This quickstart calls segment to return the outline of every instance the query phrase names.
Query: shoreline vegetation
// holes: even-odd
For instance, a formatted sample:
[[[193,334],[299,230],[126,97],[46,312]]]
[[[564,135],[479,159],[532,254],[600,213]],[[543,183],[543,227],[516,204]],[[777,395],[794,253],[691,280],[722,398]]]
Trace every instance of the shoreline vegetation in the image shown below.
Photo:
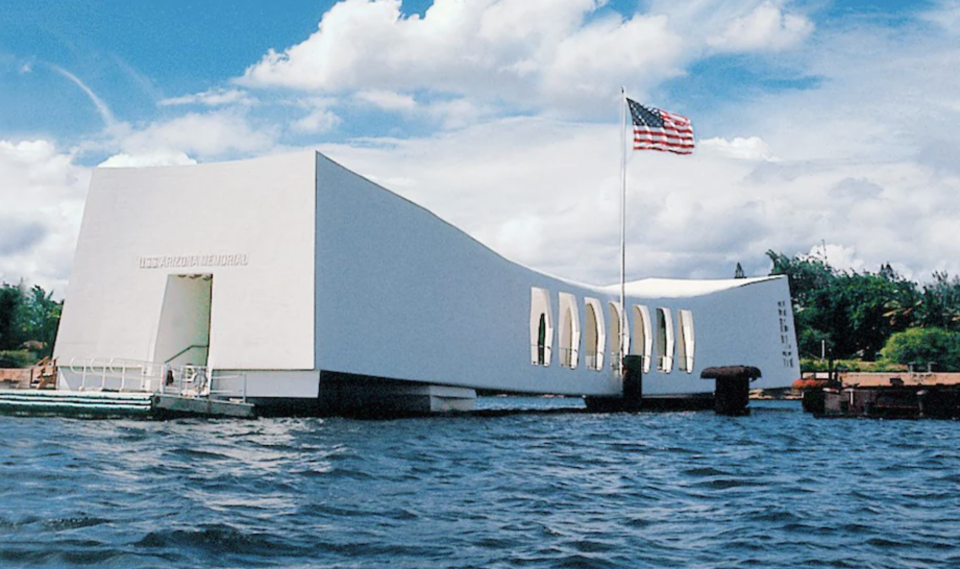
[[[887,262],[875,272],[857,272],[834,268],[825,259],[815,255],[797,255],[792,257],[770,250],[766,254],[773,265],[769,275],[786,275],[789,279],[802,372],[845,371],[877,372],[917,370],[960,371],[960,277],[934,271],[931,281],[921,284],[903,278]],[[0,283],[0,368],[20,368],[32,366],[52,353],[63,302],[57,301],[39,285],[29,286],[22,281],[16,285]],[[738,264],[736,276],[743,276]]]
[[[43,359],[51,356],[64,301],[57,301],[52,298],[53,292],[48,293],[38,285],[30,287],[22,281],[16,285],[4,283],[0,284],[0,368],[21,368],[34,366]]]
[[[906,279],[896,272],[889,263],[882,265],[877,272],[860,272],[835,269],[823,258],[812,255],[787,256],[770,250],[766,253],[773,265],[770,275],[784,274],[789,280],[802,371],[903,371],[908,369],[940,371],[960,371],[960,277],[934,271],[930,282],[920,284]]]

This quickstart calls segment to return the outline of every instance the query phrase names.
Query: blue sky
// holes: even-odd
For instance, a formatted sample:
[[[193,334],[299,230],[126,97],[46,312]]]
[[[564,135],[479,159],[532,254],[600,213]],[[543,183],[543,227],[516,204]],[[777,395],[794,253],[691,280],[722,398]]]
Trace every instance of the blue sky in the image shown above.
[[[167,165],[229,160],[313,147],[436,212],[508,257],[546,271],[601,284],[616,279],[617,91],[624,84],[633,97],[692,117],[701,147],[690,159],[641,153],[630,158],[631,276],[728,277],[737,261],[756,275],[767,271],[766,249],[794,253],[824,250],[831,262],[856,270],[871,270],[888,261],[912,278],[925,279],[933,269],[960,272],[960,230],[955,229],[960,171],[960,103],[952,77],[960,76],[960,3],[954,0],[911,2],[740,0],[667,1],[531,0],[420,1],[372,0],[259,2],[66,0],[45,3],[6,0],[0,13],[0,204],[0,280],[37,282],[64,291],[90,173],[95,167]]]

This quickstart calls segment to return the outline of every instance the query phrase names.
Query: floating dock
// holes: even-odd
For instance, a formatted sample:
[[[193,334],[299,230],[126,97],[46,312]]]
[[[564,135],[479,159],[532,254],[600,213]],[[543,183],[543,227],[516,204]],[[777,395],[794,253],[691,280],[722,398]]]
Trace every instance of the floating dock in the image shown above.
[[[159,419],[184,416],[253,418],[257,416],[254,405],[240,401],[181,395],[143,392],[84,391],[51,390],[0,390],[0,413],[24,416],[37,415],[44,416],[55,415],[104,418],[134,417]]]

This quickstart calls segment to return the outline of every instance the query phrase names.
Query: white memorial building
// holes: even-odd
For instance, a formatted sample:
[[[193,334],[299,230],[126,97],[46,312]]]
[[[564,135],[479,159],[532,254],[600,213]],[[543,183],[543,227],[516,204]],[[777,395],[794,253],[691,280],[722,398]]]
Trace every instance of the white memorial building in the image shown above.
[[[709,366],[750,365],[763,372],[753,387],[787,386],[800,374],[786,277],[696,281],[649,279],[626,284],[626,313],[619,311],[619,285],[601,288],[555,278],[511,262],[427,210],[342,167],[319,153],[307,152],[234,162],[185,166],[95,170],[91,183],[55,349],[63,388],[78,389],[82,381],[71,361],[147,361],[173,368],[190,364],[205,367],[214,380],[243,381],[247,395],[263,408],[287,412],[320,412],[384,405],[426,410],[469,408],[477,390],[616,397],[623,391],[618,370],[620,325],[624,321],[629,353],[643,356],[643,396],[686,395],[712,391],[714,384],[700,379],[700,371]]]

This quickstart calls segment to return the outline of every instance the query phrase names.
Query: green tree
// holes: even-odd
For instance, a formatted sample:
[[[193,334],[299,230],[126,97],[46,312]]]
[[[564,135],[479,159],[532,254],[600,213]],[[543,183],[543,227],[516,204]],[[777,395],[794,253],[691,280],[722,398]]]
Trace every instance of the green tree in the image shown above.
[[[57,331],[63,303],[52,300],[52,292],[47,293],[40,286],[36,285],[24,294],[21,312],[20,324],[25,338],[41,343],[42,347],[39,351],[39,357],[45,357],[51,355]]]
[[[888,361],[906,365],[915,364],[923,368],[929,363],[935,363],[938,370],[945,371],[960,371],[960,333],[938,328],[911,328],[905,331],[896,333],[890,337],[882,351],[883,358]]]
[[[917,296],[915,283],[904,280],[887,265],[878,274],[866,273],[861,274],[853,273],[845,274],[838,281],[848,302],[847,306],[850,332],[854,337],[849,348],[864,359],[874,361],[891,335],[907,328],[909,321],[891,319],[889,315],[891,305],[910,304]]]
[[[24,340],[22,327],[20,324],[23,300],[23,294],[20,288],[4,283],[0,288],[0,350],[10,350],[18,348]]]
[[[801,356],[820,356],[822,346],[826,346],[828,357],[841,359],[858,358],[874,361],[891,333],[904,330],[912,323],[912,317],[899,307],[914,307],[919,297],[915,284],[899,276],[889,264],[883,265],[877,273],[837,271],[822,259],[811,256],[789,257],[769,250],[767,254],[773,264],[771,274],[783,274],[788,276],[793,303],[795,324]]]
[[[924,285],[917,309],[917,319],[923,327],[937,327],[949,330],[960,331],[960,277],[950,278],[946,272],[933,272],[933,282]]]
[[[825,343],[828,355],[832,355],[835,351],[833,335],[829,330],[833,327],[826,321],[832,312],[830,300],[821,293],[836,279],[835,271],[826,263],[818,258],[802,256],[789,257],[783,254],[768,250],[766,254],[773,264],[770,275],[787,275],[792,301],[795,327],[801,356],[812,356],[821,354],[821,346]]]
[[[53,300],[52,293],[47,293],[38,285],[28,289],[22,283],[18,286],[6,284],[0,285],[0,351],[18,350],[27,342],[35,343],[37,348],[29,350],[36,353],[37,357],[45,357],[52,354],[63,302]]]

